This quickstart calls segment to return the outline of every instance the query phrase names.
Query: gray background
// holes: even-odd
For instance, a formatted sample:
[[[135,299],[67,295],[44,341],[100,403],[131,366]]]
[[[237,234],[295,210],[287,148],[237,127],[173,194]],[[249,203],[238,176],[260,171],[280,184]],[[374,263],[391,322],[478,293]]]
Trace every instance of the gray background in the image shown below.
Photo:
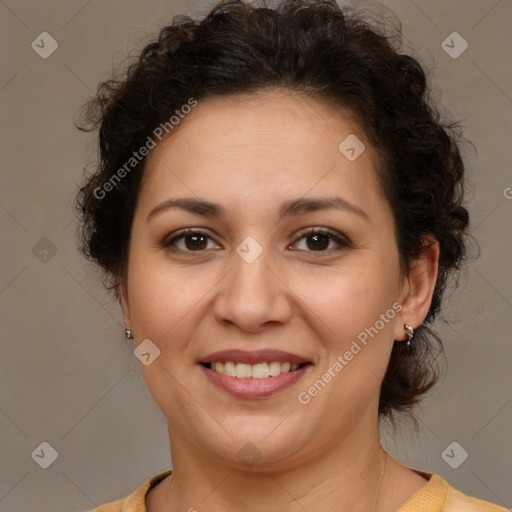
[[[1,272],[0,277],[1,336],[0,381],[0,511],[78,512],[125,496],[150,477],[171,467],[165,420],[145,388],[137,360],[125,342],[119,306],[110,302],[95,274],[78,255],[74,235],[77,224],[70,207],[84,166],[94,157],[95,139],[73,129],[73,117],[101,79],[108,79],[112,66],[138,50],[173,14],[201,12],[213,3],[157,0],[141,1],[55,0],[47,2],[0,0],[2,164],[0,179]],[[438,326],[447,350],[448,374],[419,412],[421,431],[417,438],[408,428],[395,438],[384,432],[384,443],[391,452],[411,466],[438,473],[460,490],[511,508],[512,403],[511,360],[512,276],[509,268],[511,243],[512,181],[510,165],[512,122],[512,75],[510,67],[512,44],[512,0],[433,0],[396,0],[386,3],[403,22],[404,35],[427,65],[433,65],[439,98],[457,119],[465,119],[466,135],[477,147],[478,155],[467,152],[473,232],[481,245],[482,255],[462,279],[460,291],[450,297],[445,316],[453,323]],[[469,453],[468,460],[453,470],[440,454],[455,440]],[[469,43],[469,48],[457,58],[450,57],[440,44],[455,30]],[[30,45],[45,30],[58,42],[58,49],[45,60]],[[45,470],[30,455],[45,441],[57,451],[59,457]],[[461,456],[460,448],[456,447],[452,460]]]

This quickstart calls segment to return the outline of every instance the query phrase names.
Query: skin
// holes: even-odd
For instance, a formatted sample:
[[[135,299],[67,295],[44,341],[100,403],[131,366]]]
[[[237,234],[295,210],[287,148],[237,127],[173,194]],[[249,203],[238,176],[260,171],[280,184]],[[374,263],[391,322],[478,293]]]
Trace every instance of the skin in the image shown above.
[[[438,245],[434,240],[407,275],[401,275],[392,212],[377,183],[372,150],[361,129],[347,112],[337,111],[309,98],[282,89],[235,97],[212,98],[200,102],[180,125],[150,153],[132,227],[127,278],[121,289],[121,303],[126,327],[133,331],[137,345],[148,337],[162,352],[152,364],[140,367],[151,395],[167,419],[174,472],[149,492],[146,499],[149,512],[200,511],[233,511],[364,510],[395,511],[427,482],[424,478],[384,452],[380,443],[378,424],[379,392],[394,340],[406,340],[404,324],[419,326],[428,312],[437,275]],[[265,399],[239,399],[218,390],[205,376],[196,361],[213,352],[233,347],[251,351],[271,347],[297,354],[314,363],[299,381],[289,388]],[[297,400],[298,393],[307,390],[348,348],[357,335],[373,324],[397,302],[403,309],[305,406]],[[304,197],[328,197],[339,196],[366,212],[368,219],[347,210],[325,209],[279,219],[277,210],[284,201]],[[203,216],[172,207],[146,221],[150,211],[168,198],[195,197],[217,203],[225,209],[224,217]],[[366,150],[354,161],[347,160],[337,146],[351,133],[366,144]],[[319,250],[307,232],[317,227],[329,228],[351,241],[345,248],[326,236]],[[173,250],[163,246],[180,228],[197,228],[208,236],[196,250],[189,236],[175,241]],[[248,235],[256,239],[263,251],[253,263],[246,263],[235,250]],[[262,459],[249,468],[236,454],[248,441],[257,447]]]

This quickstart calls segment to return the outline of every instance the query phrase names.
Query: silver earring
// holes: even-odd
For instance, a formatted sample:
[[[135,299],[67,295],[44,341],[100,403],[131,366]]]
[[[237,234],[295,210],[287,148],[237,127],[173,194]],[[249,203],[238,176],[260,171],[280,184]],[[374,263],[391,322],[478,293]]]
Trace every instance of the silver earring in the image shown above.
[[[407,340],[407,345],[409,348],[411,344],[410,342],[414,335],[414,328],[411,326],[407,324],[404,324],[404,328],[406,332]]]
[[[125,329],[125,335],[128,340],[130,340],[134,339],[132,331],[128,329]]]

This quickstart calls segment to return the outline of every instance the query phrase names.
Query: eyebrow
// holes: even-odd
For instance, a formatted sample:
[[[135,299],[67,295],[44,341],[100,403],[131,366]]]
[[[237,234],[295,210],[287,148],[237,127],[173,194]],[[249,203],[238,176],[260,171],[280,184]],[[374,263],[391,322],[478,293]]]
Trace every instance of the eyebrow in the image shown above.
[[[306,213],[326,209],[335,209],[347,211],[357,215],[370,222],[369,215],[359,207],[340,197],[323,197],[321,198],[302,198],[286,201],[281,206],[278,213],[280,219],[286,217],[295,216]],[[164,212],[174,208],[178,208],[193,214],[221,218],[225,216],[225,211],[221,205],[205,200],[192,197],[186,197],[182,198],[169,198],[152,209],[147,216],[146,223],[154,218]]]

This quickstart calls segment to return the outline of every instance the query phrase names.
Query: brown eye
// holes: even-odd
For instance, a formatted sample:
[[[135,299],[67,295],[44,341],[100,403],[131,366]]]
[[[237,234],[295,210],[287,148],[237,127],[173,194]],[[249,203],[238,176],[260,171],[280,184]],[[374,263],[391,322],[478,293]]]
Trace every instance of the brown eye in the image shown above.
[[[208,237],[201,234],[189,234],[182,237],[184,239],[186,248],[192,250],[198,249],[202,249],[206,248],[207,243],[206,241]]]
[[[315,250],[320,249],[320,250],[325,249],[329,246],[330,238],[328,235],[322,234],[317,234],[305,236],[307,240],[311,241],[311,244],[308,244],[308,248]]]
[[[208,248],[208,241],[213,239],[207,234],[200,231],[195,231],[190,228],[188,228],[179,232],[169,239],[167,239],[162,242],[162,246],[170,249],[185,252],[202,252]]]
[[[350,242],[342,235],[334,231],[322,228],[323,229],[316,229],[303,233],[293,245],[297,245],[300,241],[305,241],[305,248],[299,248],[299,250],[307,252],[327,253],[336,252],[351,246]],[[204,252],[210,248],[221,248],[218,244],[211,247],[208,246],[208,242],[213,240],[209,235],[201,231],[196,231],[190,227],[175,234],[162,242],[162,246],[169,249],[186,253],[197,252]]]
[[[339,251],[350,246],[350,244],[346,238],[336,232],[322,228],[319,228],[303,233],[295,244],[305,239],[305,249],[299,248],[299,250],[304,250],[307,252],[316,252],[327,253]],[[330,246],[331,242],[334,242],[334,247]]]

